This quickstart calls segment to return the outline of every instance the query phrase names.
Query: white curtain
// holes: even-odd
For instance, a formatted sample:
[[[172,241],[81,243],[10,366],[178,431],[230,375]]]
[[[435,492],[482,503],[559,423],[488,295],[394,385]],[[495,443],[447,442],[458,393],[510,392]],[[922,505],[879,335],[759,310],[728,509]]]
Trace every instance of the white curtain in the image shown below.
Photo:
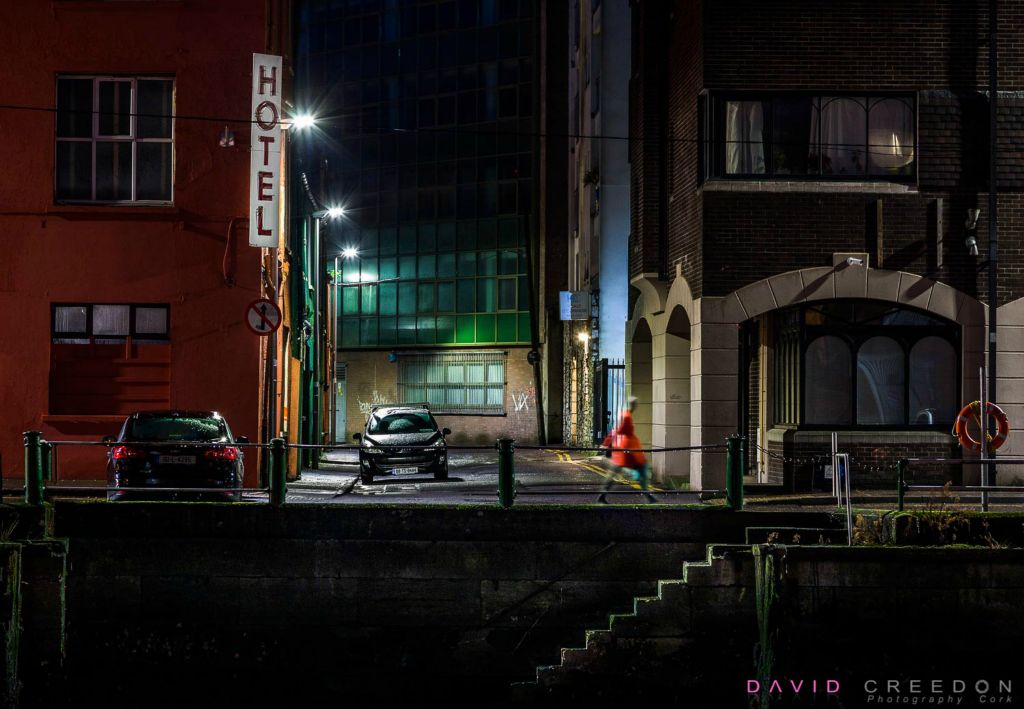
[[[877,336],[870,339],[861,346],[857,356],[857,424],[901,424],[905,422],[904,407],[904,359],[902,347],[892,338]]]
[[[85,333],[87,326],[87,314],[85,306],[57,306],[55,310],[54,332],[58,334],[67,333]]]
[[[765,174],[765,165],[763,127],[764,121],[762,103],[758,101],[726,101],[726,174]]]
[[[896,172],[914,160],[914,124],[912,108],[906,100],[893,98],[878,100],[871,105],[868,121],[869,161],[871,174],[884,174]]]
[[[810,140],[812,145],[818,145],[820,139],[820,152],[822,159],[821,173],[828,175],[863,175],[866,171],[865,139],[866,135],[866,112],[863,98],[826,97],[820,98],[820,109],[812,112],[811,131]]]

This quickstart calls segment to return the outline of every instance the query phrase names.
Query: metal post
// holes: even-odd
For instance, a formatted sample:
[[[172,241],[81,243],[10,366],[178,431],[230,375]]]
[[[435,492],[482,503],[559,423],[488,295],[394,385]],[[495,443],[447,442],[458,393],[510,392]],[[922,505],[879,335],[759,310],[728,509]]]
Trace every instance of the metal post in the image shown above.
[[[500,506],[507,509],[513,505],[515,494],[514,449],[514,439],[508,438],[498,438],[497,442],[498,458],[498,498]]]
[[[988,274],[988,365],[987,400],[994,402],[998,401],[997,390],[997,323],[998,309],[997,284],[998,262],[998,137],[997,133],[998,123],[998,0],[989,0],[988,72],[989,86],[989,158],[988,211],[987,217],[989,238],[987,268]],[[989,463],[984,466],[986,487],[996,485],[996,463]],[[987,491],[982,491],[983,511],[988,511],[989,496]],[[982,441],[988,435],[990,422],[986,419],[986,425],[982,434]],[[989,460],[996,457],[995,451],[988,449]],[[982,401],[983,410],[986,404]]]
[[[898,511],[903,511],[904,509],[906,487],[905,478],[907,463],[907,459],[899,459],[897,462],[897,481]]]
[[[281,506],[285,503],[286,491],[286,477],[287,455],[284,438],[275,438],[270,441],[270,461],[271,469],[270,502],[272,506]]]
[[[988,399],[988,394],[985,376],[985,369],[983,365],[979,370],[980,384],[980,456],[984,461],[991,453],[988,442],[989,420],[986,403]],[[983,488],[987,487],[991,484],[990,475],[992,468],[988,465],[982,465],[981,470],[981,484]],[[983,489],[981,495],[982,511],[988,511],[988,493]]]
[[[726,495],[727,505],[730,509],[737,510],[743,509],[744,502],[743,497],[743,468],[742,464],[743,450],[743,438],[734,434],[727,439],[726,465]]]
[[[26,431],[24,435],[25,457],[25,485],[24,492],[26,505],[40,505],[44,499],[41,431]]]

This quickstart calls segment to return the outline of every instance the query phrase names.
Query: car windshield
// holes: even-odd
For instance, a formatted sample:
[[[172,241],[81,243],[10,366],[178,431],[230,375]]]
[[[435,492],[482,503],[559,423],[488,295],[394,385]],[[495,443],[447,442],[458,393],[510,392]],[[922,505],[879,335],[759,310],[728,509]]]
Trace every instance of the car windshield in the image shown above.
[[[126,434],[126,440],[147,441],[189,441],[210,442],[223,440],[228,437],[227,427],[223,419],[207,417],[168,415],[136,418]]]
[[[375,414],[371,416],[367,430],[368,434],[396,434],[429,433],[437,431],[437,427],[429,412],[398,412],[386,414],[382,416]]]

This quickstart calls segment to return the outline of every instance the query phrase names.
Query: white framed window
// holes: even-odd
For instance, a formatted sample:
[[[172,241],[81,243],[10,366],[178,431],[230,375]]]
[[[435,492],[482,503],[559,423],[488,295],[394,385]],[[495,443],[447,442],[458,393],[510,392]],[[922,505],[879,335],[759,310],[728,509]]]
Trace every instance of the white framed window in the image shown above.
[[[129,337],[136,341],[166,342],[169,338],[169,306],[164,304],[74,304],[52,304],[52,338],[54,343],[65,344],[114,343],[125,341]]]
[[[173,199],[173,138],[174,80],[169,77],[74,76],[58,76],[56,106],[55,200],[64,203],[121,203],[170,204]]]
[[[507,353],[498,351],[476,351],[470,352],[419,353],[399,355],[398,396],[401,402],[413,403],[426,402],[434,413],[453,414],[504,415],[505,411],[505,369]]]

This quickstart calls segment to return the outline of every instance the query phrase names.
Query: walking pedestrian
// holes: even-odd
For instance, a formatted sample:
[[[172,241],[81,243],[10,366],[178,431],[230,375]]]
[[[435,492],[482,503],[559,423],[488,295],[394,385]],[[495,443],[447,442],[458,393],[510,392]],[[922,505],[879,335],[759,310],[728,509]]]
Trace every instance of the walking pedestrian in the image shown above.
[[[636,434],[632,416],[639,400],[635,397],[630,397],[615,428],[604,440],[601,445],[602,448],[610,448],[613,466],[619,468],[624,474],[640,483],[642,493],[649,502],[657,502],[656,498],[648,491],[649,475],[649,465],[642,451],[636,450],[642,447],[642,443]],[[603,504],[608,504],[606,493],[616,481],[615,475],[608,475],[598,501]]]

